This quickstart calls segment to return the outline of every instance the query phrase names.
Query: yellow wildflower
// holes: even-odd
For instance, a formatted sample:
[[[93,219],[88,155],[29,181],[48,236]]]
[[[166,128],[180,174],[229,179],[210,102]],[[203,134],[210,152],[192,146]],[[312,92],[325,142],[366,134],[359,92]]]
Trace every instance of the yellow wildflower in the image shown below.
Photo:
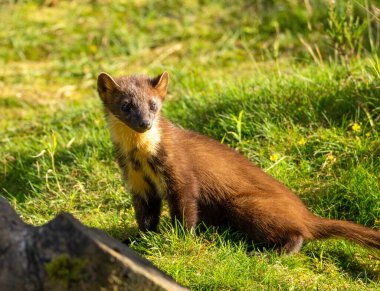
[[[278,154],[272,154],[270,157],[270,159],[272,162],[276,162],[279,158]]]
[[[335,162],[336,161],[336,157],[331,153],[328,153],[327,155],[327,159],[332,162]]]
[[[92,44],[92,45],[89,46],[89,48],[90,52],[95,53],[96,53],[98,49],[97,46]]]
[[[306,143],[305,137],[304,139],[303,137],[299,140],[298,144],[302,146],[304,146]]]
[[[352,126],[352,130],[355,132],[359,132],[361,130],[361,126],[357,123],[355,122]]]

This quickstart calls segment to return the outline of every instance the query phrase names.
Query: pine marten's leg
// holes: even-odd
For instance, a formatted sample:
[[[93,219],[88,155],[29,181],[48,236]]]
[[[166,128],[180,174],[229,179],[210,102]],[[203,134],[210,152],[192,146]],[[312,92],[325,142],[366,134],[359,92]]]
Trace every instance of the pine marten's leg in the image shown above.
[[[157,226],[159,222],[159,218],[161,210],[161,205],[162,203],[161,198],[154,195],[147,195],[147,201],[142,196],[137,194],[133,194],[132,197],[133,201],[133,205],[135,212],[135,216],[140,230],[145,231],[157,231]]]
[[[184,185],[176,185],[168,196],[168,201],[172,222],[176,219],[180,222],[184,224],[185,228],[189,230],[195,227],[198,221],[198,196],[199,196],[197,184],[189,182]]]
[[[287,240],[284,245],[283,245],[278,248],[278,253],[281,255],[283,253],[287,254],[298,253],[300,250],[302,246],[304,240],[302,236],[301,235],[291,234],[287,239]]]

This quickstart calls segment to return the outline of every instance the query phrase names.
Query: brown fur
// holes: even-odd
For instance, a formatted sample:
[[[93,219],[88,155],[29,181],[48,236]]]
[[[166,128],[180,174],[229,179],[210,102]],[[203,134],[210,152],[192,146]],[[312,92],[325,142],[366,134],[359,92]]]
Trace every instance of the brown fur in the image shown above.
[[[218,142],[195,132],[178,128],[159,115],[159,109],[165,97],[169,74],[165,73],[153,79],[143,76],[123,77],[115,80],[103,73],[98,77],[98,91],[105,106],[106,116],[117,153],[119,165],[132,194],[134,207],[138,224],[141,230],[156,230],[158,223],[163,198],[168,201],[171,217],[180,221],[189,229],[193,228],[201,221],[211,225],[227,224],[237,228],[255,242],[278,248],[279,252],[294,253],[299,251],[304,240],[323,238],[334,236],[343,237],[380,250],[380,232],[350,222],[322,219],[309,212],[300,199],[281,183],[264,172],[239,153]],[[125,102],[134,102],[136,119],[129,119],[118,109]],[[152,100],[159,103],[157,111],[153,115],[145,106]],[[152,127],[144,131],[138,124],[139,118],[152,122]],[[137,128],[140,132],[135,131],[133,127]]]

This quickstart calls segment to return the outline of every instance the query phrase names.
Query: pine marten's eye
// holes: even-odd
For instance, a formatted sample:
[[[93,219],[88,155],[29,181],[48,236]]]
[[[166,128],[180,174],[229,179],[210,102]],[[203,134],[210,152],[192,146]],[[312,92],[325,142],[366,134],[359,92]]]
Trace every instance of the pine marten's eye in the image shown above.
[[[121,105],[121,110],[124,112],[128,112],[130,111],[132,107],[131,103],[126,103],[128,102],[124,103]]]
[[[150,103],[150,110],[155,112],[156,110],[157,112],[158,107],[156,102],[152,101]]]

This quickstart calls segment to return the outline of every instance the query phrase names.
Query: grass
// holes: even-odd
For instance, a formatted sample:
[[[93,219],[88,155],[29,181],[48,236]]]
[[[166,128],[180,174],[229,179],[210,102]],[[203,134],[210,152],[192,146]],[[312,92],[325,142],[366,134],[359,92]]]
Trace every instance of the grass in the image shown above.
[[[329,8],[329,1],[242,1],[238,4],[228,1],[118,1],[59,1],[57,6],[50,7],[43,1],[10,1],[2,1],[0,12],[3,28],[0,32],[0,194],[6,197],[29,224],[43,224],[60,212],[69,211],[86,225],[98,227],[117,239],[136,238],[137,228],[129,195],[123,188],[96,89],[96,75],[103,70],[115,75],[137,73],[157,74],[165,69],[171,73],[170,93],[163,114],[180,126],[196,130],[230,145],[295,191],[316,215],[351,220],[375,228],[380,228],[380,75],[379,56],[380,30],[378,1],[338,1]],[[180,226],[171,226],[165,207],[159,234],[150,233],[132,242],[132,248],[179,281],[194,290],[311,289],[378,290],[380,280],[380,253],[343,240],[308,241],[298,255],[281,257],[270,251],[259,254],[234,231],[201,227],[195,236],[183,231]]]

